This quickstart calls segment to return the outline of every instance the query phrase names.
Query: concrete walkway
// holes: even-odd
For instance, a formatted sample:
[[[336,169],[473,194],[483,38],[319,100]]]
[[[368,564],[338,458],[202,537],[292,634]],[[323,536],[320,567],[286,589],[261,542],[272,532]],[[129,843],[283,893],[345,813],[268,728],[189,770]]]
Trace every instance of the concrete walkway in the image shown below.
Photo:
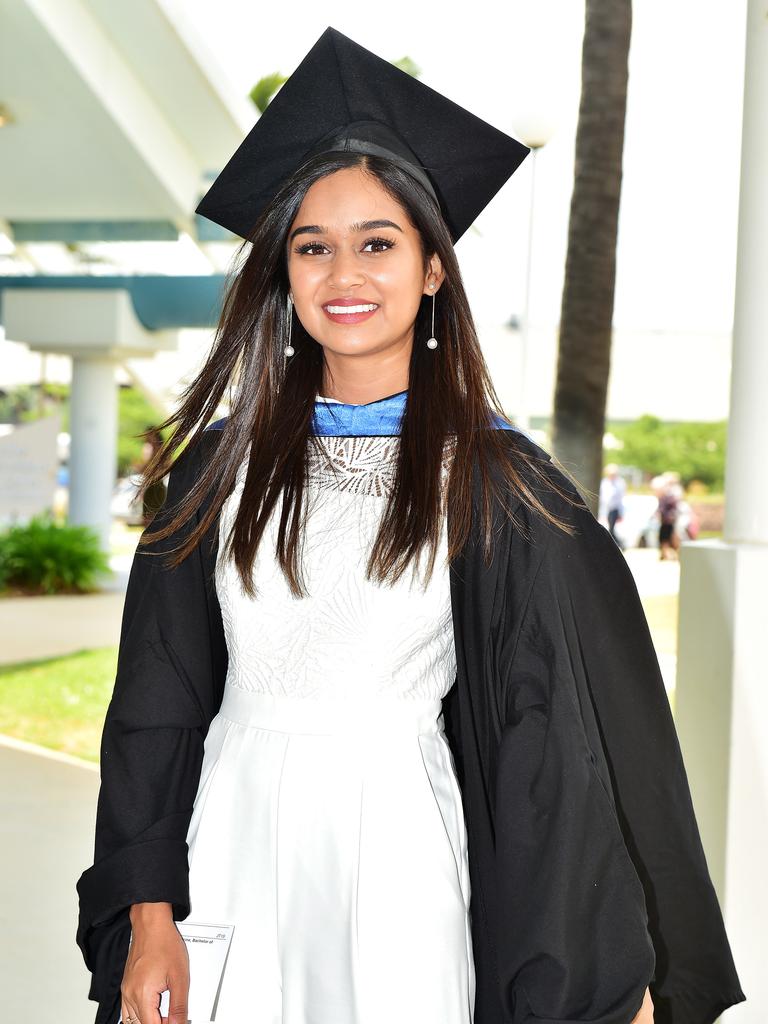
[[[122,611],[132,555],[120,555],[111,557],[110,564],[115,574],[102,592],[93,594],[0,598],[0,665],[35,659],[42,659],[118,644]]]
[[[75,883],[85,868],[92,862],[96,807],[100,778],[98,765],[0,734],[0,845],[3,869],[0,875],[0,990],[2,994],[2,1020],[25,1022],[54,1020],[59,1024],[92,1024],[98,1005],[87,998],[90,977],[75,941],[78,907]],[[132,556],[126,553],[109,560],[115,574],[103,593],[0,599],[0,664],[52,657],[118,643],[125,592]]]
[[[93,837],[99,774],[97,766],[0,735],[0,842],[3,870],[0,874],[0,990],[2,994],[2,1020],[12,1022],[55,1021],[59,1024],[92,1024],[97,1006],[87,998],[90,977],[75,941],[77,918],[76,880],[93,857]]]

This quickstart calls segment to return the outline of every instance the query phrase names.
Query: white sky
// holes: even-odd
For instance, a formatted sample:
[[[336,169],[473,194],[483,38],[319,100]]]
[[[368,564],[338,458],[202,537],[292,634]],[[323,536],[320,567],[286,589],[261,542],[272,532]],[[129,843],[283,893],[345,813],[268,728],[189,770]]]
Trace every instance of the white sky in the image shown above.
[[[635,0],[614,322],[618,328],[703,332],[730,330],[733,310],[746,0]],[[559,318],[572,179],[575,127],[579,98],[583,0],[507,0],[506,4],[436,5],[390,0],[374,9],[360,4],[325,5],[301,0],[271,6],[235,0],[183,0],[184,15],[193,21],[235,86],[244,94],[257,79],[275,70],[289,75],[329,24],[390,61],[408,54],[422,69],[421,80],[509,134],[518,135],[523,119],[541,119],[557,125],[551,140],[537,156],[531,312],[532,325],[553,326]],[[523,305],[531,156],[476,221],[483,237],[468,232],[456,246],[477,323],[504,322]]]

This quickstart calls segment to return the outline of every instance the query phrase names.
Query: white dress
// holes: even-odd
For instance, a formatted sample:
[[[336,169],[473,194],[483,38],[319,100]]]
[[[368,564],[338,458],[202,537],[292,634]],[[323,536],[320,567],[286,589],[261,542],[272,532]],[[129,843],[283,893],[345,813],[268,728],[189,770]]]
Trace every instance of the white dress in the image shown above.
[[[224,700],[206,736],[204,761],[188,835],[192,923],[235,924],[214,1019],[223,1024],[472,1024],[475,991],[466,829],[454,761],[443,728],[440,702],[456,679],[445,526],[430,583],[425,589],[409,568],[393,587],[365,580],[365,564],[391,482],[399,436],[389,436],[320,436],[322,453],[309,449],[309,519],[302,559],[309,598],[293,597],[274,555],[280,504],[279,499],[254,564],[257,598],[245,596],[233,565],[221,557],[225,532],[236,512],[246,463],[222,512],[216,582],[230,658]]]

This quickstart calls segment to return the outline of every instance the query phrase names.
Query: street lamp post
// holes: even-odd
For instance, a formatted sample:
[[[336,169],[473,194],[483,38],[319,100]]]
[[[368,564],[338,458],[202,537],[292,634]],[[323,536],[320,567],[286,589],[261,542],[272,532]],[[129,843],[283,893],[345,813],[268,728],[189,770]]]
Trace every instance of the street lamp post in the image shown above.
[[[516,118],[514,124],[514,133],[523,143],[531,148],[530,167],[530,187],[528,217],[526,268],[523,311],[521,315],[519,381],[517,411],[514,418],[518,426],[525,431],[530,430],[530,416],[527,390],[530,332],[530,301],[532,276],[536,173],[537,155],[539,151],[550,139],[554,131],[554,122],[539,115],[522,118]]]

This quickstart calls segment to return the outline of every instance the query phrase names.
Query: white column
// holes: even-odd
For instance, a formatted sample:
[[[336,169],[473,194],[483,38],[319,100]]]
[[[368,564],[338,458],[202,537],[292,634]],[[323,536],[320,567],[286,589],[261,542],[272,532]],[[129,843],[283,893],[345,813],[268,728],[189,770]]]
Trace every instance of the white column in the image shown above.
[[[763,0],[750,0],[748,12],[737,258],[737,266],[726,478],[727,493],[725,539],[729,541],[768,544],[768,474],[765,470],[765,453],[768,446],[768,417],[766,413],[766,388],[768,384],[768,226],[768,8]]]
[[[136,317],[131,297],[124,288],[102,289],[52,287],[43,289],[5,289],[3,293],[3,313],[7,338],[24,342],[34,350],[72,356],[72,375],[70,421],[71,443],[70,522],[93,526],[99,532],[104,548],[109,548],[110,506],[115,481],[117,441],[117,387],[114,371],[115,365],[129,358],[147,358],[161,349],[176,349],[176,332],[148,332]]]
[[[71,437],[69,511],[69,522],[93,527],[99,533],[103,549],[108,550],[111,521],[110,504],[116,477],[117,431],[117,386],[115,380],[114,363],[111,359],[95,356],[75,356],[72,360],[72,373],[70,407],[70,431]]]
[[[708,860],[720,898],[736,965],[747,1000],[722,1014],[727,1024],[763,1024],[768,1004],[766,924],[768,917],[768,889],[763,883],[768,856],[768,517],[768,474],[765,469],[768,423],[765,410],[768,391],[768,277],[768,23],[765,0],[748,0],[738,245],[726,478],[726,514],[723,540],[689,543],[682,545],[676,720]]]

